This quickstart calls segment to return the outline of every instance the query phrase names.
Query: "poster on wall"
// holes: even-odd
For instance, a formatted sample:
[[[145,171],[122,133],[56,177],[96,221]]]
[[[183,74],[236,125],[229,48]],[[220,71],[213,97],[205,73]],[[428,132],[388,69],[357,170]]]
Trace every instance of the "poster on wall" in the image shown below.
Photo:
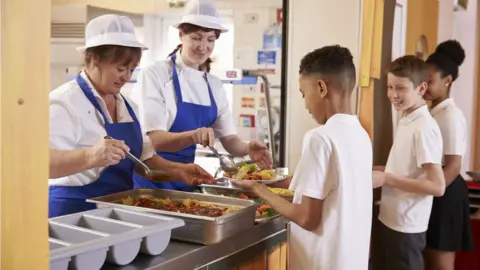
[[[276,62],[277,52],[273,50],[262,50],[257,52],[257,64],[260,65],[276,65]]]

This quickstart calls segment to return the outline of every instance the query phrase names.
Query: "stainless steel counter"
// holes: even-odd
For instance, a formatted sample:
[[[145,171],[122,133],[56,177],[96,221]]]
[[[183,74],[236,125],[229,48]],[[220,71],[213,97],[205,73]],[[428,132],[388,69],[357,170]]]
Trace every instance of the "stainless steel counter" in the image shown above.
[[[160,255],[154,257],[139,255],[134,262],[126,266],[121,267],[106,264],[102,269],[105,270],[155,270],[159,269],[164,270],[181,270],[198,269],[230,256],[262,242],[272,238],[281,234],[286,234],[286,229],[287,221],[283,218],[277,218],[262,224],[255,225],[253,229],[243,232],[224,241],[215,245],[207,246],[193,244],[172,240],[166,250]]]

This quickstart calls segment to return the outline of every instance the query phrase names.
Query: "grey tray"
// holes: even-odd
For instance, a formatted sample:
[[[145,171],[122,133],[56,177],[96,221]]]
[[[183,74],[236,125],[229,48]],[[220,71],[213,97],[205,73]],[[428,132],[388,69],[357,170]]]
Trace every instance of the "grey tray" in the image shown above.
[[[226,189],[221,187],[213,186],[215,185],[208,186],[206,185],[201,187],[201,189],[202,193],[217,196],[225,196],[234,195],[239,193],[243,193],[249,197],[250,198],[258,198],[258,196],[251,192],[244,191],[240,190],[230,189]],[[281,216],[277,214],[277,215],[271,217],[265,218],[257,218],[256,217],[255,222],[260,223],[262,223],[278,217]],[[291,202],[292,202],[294,196],[290,195],[278,194],[278,195]]]
[[[470,176],[474,182],[479,183],[480,183],[480,174],[479,172],[467,171],[466,174]]]
[[[185,221],[185,226],[172,230],[172,238],[179,240],[207,245],[215,244],[240,232],[252,228],[254,225],[256,206],[254,202],[246,200],[224,197],[195,193],[158,189],[138,189],[90,199],[87,202],[96,203],[98,207],[111,206],[134,210],[139,210],[179,218]],[[126,205],[121,204],[121,200],[130,196],[136,198],[168,198],[174,201],[186,199],[193,199],[202,202],[214,204],[222,206],[231,206],[239,209],[220,217],[208,217],[146,208]]]
[[[185,225],[182,220],[126,210],[117,208],[103,208],[49,219],[50,270],[78,269],[93,270],[101,268],[106,261],[118,265],[126,265],[133,261],[140,251],[145,254],[152,255],[158,255],[164,251],[170,240],[171,230]]]
[[[251,192],[239,189],[234,189],[226,188],[222,186],[212,185],[202,185],[201,187],[200,185],[201,191],[203,194],[226,196],[233,194],[243,193],[249,197],[255,198],[258,197],[258,196]],[[293,195],[280,194],[276,194],[291,202],[293,201]]]

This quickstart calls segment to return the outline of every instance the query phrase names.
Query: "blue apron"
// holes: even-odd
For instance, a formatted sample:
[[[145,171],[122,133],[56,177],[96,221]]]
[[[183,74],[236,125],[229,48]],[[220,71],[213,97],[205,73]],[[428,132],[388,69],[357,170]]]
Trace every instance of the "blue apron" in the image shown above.
[[[128,159],[123,159],[117,164],[104,169],[97,180],[89,184],[82,186],[49,186],[49,218],[90,210],[96,208],[95,204],[88,203],[84,200],[91,198],[129,190],[133,188],[132,178],[135,167],[134,162]],[[115,139],[124,141],[129,147],[132,154],[138,158],[142,154],[143,140],[139,122],[136,117],[134,112],[128,102],[124,99],[126,105],[129,113],[134,122],[122,123],[110,123],[98,103],[89,86],[83,78],[78,74],[76,81],[88,99],[101,114],[104,120],[107,134]]]
[[[175,63],[176,59],[175,55],[171,56],[172,66],[172,77],[173,85],[177,99],[177,111],[175,119],[169,131],[170,132],[181,132],[190,131],[204,127],[209,127],[217,120],[218,111],[216,103],[213,97],[212,91],[206,75],[204,77],[208,87],[211,104],[210,106],[206,106],[184,102],[182,96],[178,75]],[[153,182],[134,173],[134,188],[156,188],[186,191],[193,191],[197,186],[190,186],[183,181],[171,182]],[[182,163],[193,163],[195,159],[196,144],[193,144],[175,153],[157,152],[158,155],[170,161]]]

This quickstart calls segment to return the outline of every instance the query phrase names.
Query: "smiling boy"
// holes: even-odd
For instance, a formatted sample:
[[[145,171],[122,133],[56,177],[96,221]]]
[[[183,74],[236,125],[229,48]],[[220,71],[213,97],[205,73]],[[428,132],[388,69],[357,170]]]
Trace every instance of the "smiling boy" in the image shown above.
[[[305,100],[305,107],[320,126],[308,132],[304,143],[303,152],[289,188],[295,192],[293,204],[269,191],[267,187],[254,181],[232,181],[238,186],[251,190],[265,200],[280,214],[291,220],[289,250],[289,270],[367,270],[371,228],[372,208],[372,146],[369,136],[351,110],[350,102],[356,79],[353,57],[348,49],[337,45],[323,47],[307,54],[302,60],[300,66],[300,91]]]
[[[430,113],[423,97],[428,85],[428,70],[425,62],[414,56],[404,56],[393,61],[390,67],[388,75],[388,97],[396,110],[404,113],[398,125],[394,140],[384,172],[374,171],[373,188],[383,186],[379,217],[374,227],[372,241],[372,270],[424,270],[422,251],[425,246],[425,233],[427,229],[432,205],[433,196],[442,196],[445,189],[445,181],[441,166],[443,143],[439,127]]]

